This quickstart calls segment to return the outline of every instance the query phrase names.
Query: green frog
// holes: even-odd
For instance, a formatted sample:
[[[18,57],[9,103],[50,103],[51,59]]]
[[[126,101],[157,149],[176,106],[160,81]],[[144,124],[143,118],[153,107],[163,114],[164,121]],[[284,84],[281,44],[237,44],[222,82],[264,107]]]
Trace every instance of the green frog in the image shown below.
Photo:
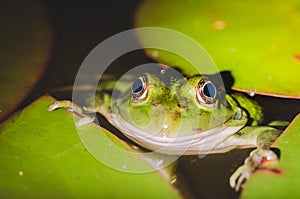
[[[137,144],[149,150],[164,154],[177,155],[196,155],[203,154],[224,153],[236,148],[242,148],[257,147],[245,161],[245,164],[238,168],[234,174],[230,177],[230,186],[238,190],[245,179],[249,178],[254,169],[257,168],[263,159],[272,160],[277,161],[277,156],[269,148],[279,135],[282,132],[272,127],[262,126],[258,126],[263,117],[262,112],[262,108],[255,102],[242,93],[234,93],[226,94],[224,86],[212,80],[209,76],[195,75],[189,77],[173,78],[160,78],[167,72],[163,68],[161,74],[144,73],[134,79],[130,78],[125,78],[127,82],[120,80],[114,84],[100,84],[102,87],[98,95],[96,94],[95,107],[80,107],[74,104],[70,101],[58,101],[49,106],[48,110],[51,111],[58,108],[68,108],[84,117],[76,123],[77,127],[95,120],[87,114],[97,112],[101,114],[114,126],[122,133]],[[104,92],[111,89],[115,92]],[[128,79],[132,79],[130,83],[128,85]]]

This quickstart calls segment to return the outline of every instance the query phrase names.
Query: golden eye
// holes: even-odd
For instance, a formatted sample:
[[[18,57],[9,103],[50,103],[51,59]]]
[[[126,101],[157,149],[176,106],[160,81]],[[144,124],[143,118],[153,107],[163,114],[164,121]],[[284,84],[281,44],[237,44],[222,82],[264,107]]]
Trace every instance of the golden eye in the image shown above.
[[[133,102],[135,103],[139,102],[143,100],[147,97],[148,92],[147,85],[148,81],[146,76],[142,76],[135,80],[131,88],[133,96]]]
[[[216,98],[217,92],[217,90],[214,84],[206,78],[204,78],[199,81],[196,91],[196,96],[199,103],[209,108],[210,108],[214,107],[214,103]]]

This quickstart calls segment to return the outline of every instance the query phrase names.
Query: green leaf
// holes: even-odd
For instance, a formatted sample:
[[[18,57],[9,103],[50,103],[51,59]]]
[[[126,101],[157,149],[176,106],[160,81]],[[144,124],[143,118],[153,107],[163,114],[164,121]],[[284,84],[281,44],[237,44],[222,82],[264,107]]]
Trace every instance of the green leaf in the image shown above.
[[[281,136],[273,146],[280,149],[280,161],[276,164],[269,166],[269,169],[261,170],[256,171],[250,178],[247,182],[245,187],[242,193],[241,198],[245,199],[248,198],[298,198],[300,194],[300,158],[299,160],[300,152],[299,148],[300,144],[300,114],[299,114]],[[275,168],[281,172],[272,172],[271,168]]]
[[[171,0],[160,1],[150,0],[146,0],[140,7],[137,12],[136,19],[136,27],[151,26],[169,28],[183,33],[194,39],[206,49],[218,67],[220,71],[230,70],[234,78],[234,89],[254,93],[284,97],[296,98],[300,98],[300,78],[297,77],[300,73],[300,30],[299,26],[300,16],[300,3],[298,0],[278,1],[271,0],[261,1],[256,0],[238,1],[234,0],[222,1],[213,0],[211,1],[193,1]],[[172,54],[154,49],[148,49],[147,52],[153,58],[168,65],[181,67],[185,71],[189,73],[196,73],[195,69],[189,65],[188,60],[184,60],[180,57]],[[155,34],[150,35],[139,35],[143,44],[150,40],[159,40],[159,36]],[[176,41],[165,40],[158,42],[176,43]],[[197,56],[196,52],[190,51],[191,56]],[[179,48],[185,44],[177,43]],[[207,70],[200,72],[205,73],[212,71]]]
[[[122,172],[106,166],[96,159],[86,150],[81,141],[74,125],[73,115],[64,109],[48,112],[46,108],[56,100],[48,96],[44,96],[36,101],[16,116],[2,125],[0,136],[0,160],[1,164],[0,173],[0,190],[2,198],[110,198],[180,198],[178,193],[162,176],[159,172],[153,172],[138,174]],[[130,150],[128,145],[109,133],[105,131],[95,124],[89,124],[85,127],[81,128],[81,132],[88,133],[95,136],[108,136],[110,140],[117,144],[117,146],[127,150]],[[152,167],[136,155],[129,160],[138,167]],[[108,155],[115,158],[118,161],[126,161],[126,157],[113,153]],[[104,146],[109,144],[105,138],[99,145]]]
[[[0,9],[0,22],[1,26],[0,49],[0,65],[1,69],[0,78],[0,121],[9,115],[23,100],[30,91],[41,76],[46,66],[50,54],[52,35],[47,17],[45,8],[41,4],[40,2],[33,0],[23,2],[12,0],[1,4]]]

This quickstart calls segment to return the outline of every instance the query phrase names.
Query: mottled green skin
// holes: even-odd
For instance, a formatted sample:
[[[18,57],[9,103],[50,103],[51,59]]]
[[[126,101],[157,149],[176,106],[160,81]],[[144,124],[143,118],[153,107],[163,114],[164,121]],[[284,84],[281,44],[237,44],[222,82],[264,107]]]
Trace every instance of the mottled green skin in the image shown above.
[[[219,126],[233,119],[235,120],[229,125],[242,125],[235,119],[248,116],[241,108],[239,101],[243,103],[242,108],[252,110],[250,115],[256,125],[262,116],[261,109],[257,104],[243,95],[238,94],[221,96],[224,90],[218,88],[217,99],[213,108],[208,108],[199,103],[196,97],[195,89],[199,81],[204,77],[199,75],[181,79],[174,81],[168,87],[158,76],[151,74],[146,74],[148,78],[148,83],[147,87],[148,91],[147,97],[143,100],[139,102],[134,102],[130,88],[132,83],[125,85],[122,81],[118,82],[114,88],[121,95],[113,96],[110,100],[110,95],[101,93],[100,94],[96,103],[97,108],[100,108],[100,113],[104,115],[111,112],[119,116],[120,120],[124,120],[130,123],[134,126],[150,134],[158,136],[175,137],[200,133],[212,128]],[[167,127],[162,129],[162,127]]]

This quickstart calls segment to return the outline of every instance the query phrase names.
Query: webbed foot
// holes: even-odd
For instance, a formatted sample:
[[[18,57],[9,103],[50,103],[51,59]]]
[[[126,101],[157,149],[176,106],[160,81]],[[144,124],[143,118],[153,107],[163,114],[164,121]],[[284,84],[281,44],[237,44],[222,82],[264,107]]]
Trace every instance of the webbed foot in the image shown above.
[[[271,161],[275,162],[279,160],[278,159],[277,155],[271,150],[270,149],[266,149],[258,148],[250,153],[249,157],[245,158],[244,165],[240,166],[232,175],[229,180],[229,185],[237,191],[239,190],[243,182],[247,180],[255,170],[259,169],[259,168],[263,163]]]

